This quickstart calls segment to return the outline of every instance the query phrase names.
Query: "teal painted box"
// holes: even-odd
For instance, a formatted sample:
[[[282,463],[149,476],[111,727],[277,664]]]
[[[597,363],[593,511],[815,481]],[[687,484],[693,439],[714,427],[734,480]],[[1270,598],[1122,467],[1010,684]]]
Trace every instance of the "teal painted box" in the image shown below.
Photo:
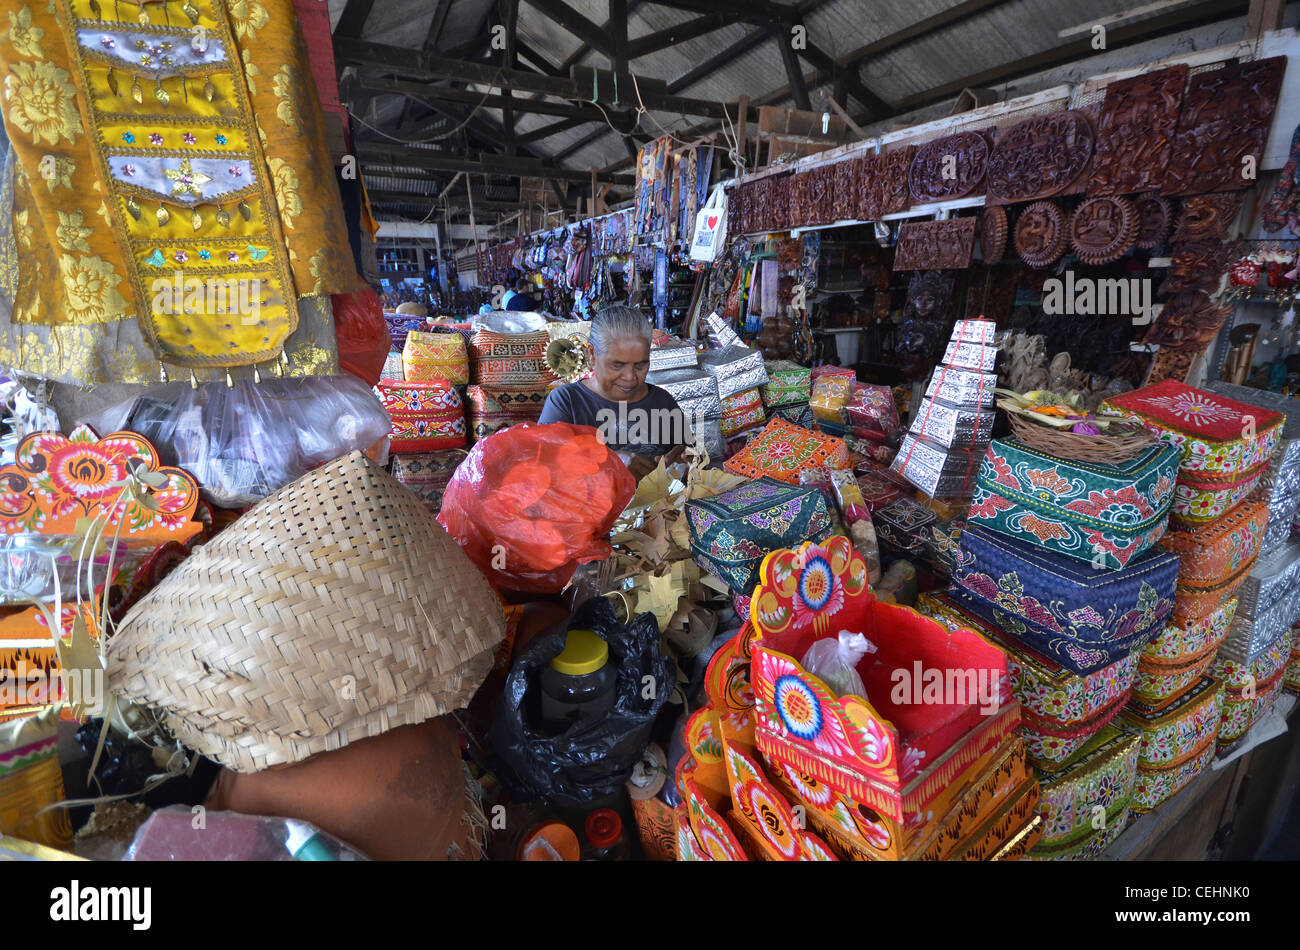
[[[733,590],[747,595],[755,586],[762,560],[770,551],[795,547],[807,540],[821,542],[831,534],[832,522],[823,493],[816,486],[796,486],[765,477],[712,497],[686,502],[686,512],[693,558],[702,568],[723,578]]]
[[[1122,569],[1159,541],[1166,531],[1172,505],[1180,455],[1175,447],[1160,441],[1134,459],[1112,465],[1087,463],[1051,456],[1011,438],[992,441],[981,464],[968,522],[1091,564],[1097,568]]]

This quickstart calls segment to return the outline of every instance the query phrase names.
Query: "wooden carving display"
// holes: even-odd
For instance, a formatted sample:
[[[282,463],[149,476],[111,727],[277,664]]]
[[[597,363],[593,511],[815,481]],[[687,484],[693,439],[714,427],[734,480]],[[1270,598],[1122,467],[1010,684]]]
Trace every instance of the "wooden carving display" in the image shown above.
[[[760,229],[767,231],[779,231],[794,226],[794,217],[792,205],[793,175],[773,176],[766,180],[768,184],[768,218],[760,224]]]
[[[1215,242],[1197,242],[1174,246],[1169,272],[1158,292],[1162,294],[1177,294],[1197,291],[1214,292],[1227,268],[1231,246]]]
[[[1094,148],[1094,131],[1088,118],[1075,110],[1026,119],[999,134],[988,164],[987,189],[990,203],[999,204],[1034,200],[1059,193],[1072,183],[1088,166]]]
[[[1070,219],[1069,230],[1070,244],[1081,261],[1091,265],[1105,264],[1119,259],[1132,247],[1137,234],[1138,216],[1133,204],[1125,198],[1114,196],[1087,198],[1074,212]]]
[[[916,150],[916,146],[908,146],[880,156],[879,171],[876,180],[876,191],[875,202],[878,216],[902,212],[909,208],[911,201],[908,181],[910,169]]]
[[[812,224],[821,225],[833,223],[836,219],[834,212],[835,180],[836,173],[833,164],[812,169],[809,173],[811,189],[810,202],[811,218]]]
[[[1177,293],[1167,301],[1160,315],[1144,338],[1144,342],[1159,346],[1143,384],[1148,385],[1168,379],[1185,380],[1196,358],[1207,350],[1221,329],[1231,311],[1231,307],[1216,306],[1205,292]]]
[[[833,220],[856,219],[860,163],[856,158],[839,162],[833,165]]]
[[[872,151],[858,159],[858,187],[856,209],[854,217],[858,220],[867,221],[874,221],[878,219],[878,194],[877,183],[881,173],[881,159]]]
[[[1024,262],[1036,268],[1046,267],[1056,261],[1064,252],[1068,240],[1065,213],[1056,205],[1048,200],[1031,204],[1021,212],[1016,225],[1014,237],[1016,251]]]
[[[1138,232],[1134,243],[1137,248],[1149,250],[1161,245],[1168,239],[1173,223],[1172,201],[1154,194],[1147,194],[1135,200],[1138,217]]]
[[[893,270],[937,270],[969,268],[972,257],[977,221],[973,216],[939,221],[906,222],[901,225],[893,266]]]
[[[1212,194],[1189,196],[1182,199],[1177,227],[1172,239],[1176,242],[1217,241],[1226,240],[1238,214],[1244,198],[1243,192],[1235,191]]]
[[[1194,75],[1185,94],[1171,156],[1163,176],[1162,195],[1185,195],[1237,190],[1253,187],[1280,90],[1287,57],[1282,56],[1253,62],[1237,63]]]
[[[981,255],[985,264],[990,265],[1001,261],[1005,253],[1008,237],[1008,221],[1005,209],[1001,207],[992,207],[984,210],[980,220],[980,243]]]
[[[984,181],[988,163],[989,145],[983,134],[976,132],[962,132],[931,141],[918,148],[909,170],[909,188],[913,206],[965,197],[979,192]]]
[[[1113,83],[1108,86],[1097,129],[1096,155],[1088,191],[1090,195],[1130,194],[1159,187],[1170,158],[1188,73],[1187,65],[1180,65]]]

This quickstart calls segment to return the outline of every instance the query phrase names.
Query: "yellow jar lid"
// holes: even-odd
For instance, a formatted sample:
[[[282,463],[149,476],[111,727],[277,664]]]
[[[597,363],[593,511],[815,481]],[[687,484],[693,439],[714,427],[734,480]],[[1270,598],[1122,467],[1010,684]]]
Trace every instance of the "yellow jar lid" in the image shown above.
[[[608,662],[608,644],[591,630],[570,630],[567,635],[565,648],[559,655],[550,661],[550,666],[558,672],[568,675],[586,675],[601,669]]]

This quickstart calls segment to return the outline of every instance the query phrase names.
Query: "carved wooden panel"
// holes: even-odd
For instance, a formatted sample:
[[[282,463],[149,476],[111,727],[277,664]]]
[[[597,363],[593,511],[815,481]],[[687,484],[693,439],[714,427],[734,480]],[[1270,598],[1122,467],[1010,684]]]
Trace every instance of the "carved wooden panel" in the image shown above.
[[[1260,162],[1280,90],[1287,58],[1283,56],[1236,64],[1194,75],[1184,97],[1170,161],[1166,168],[1160,193],[1167,195],[1185,195],[1244,189],[1255,185],[1255,177],[1243,177],[1243,171]]]
[[[858,180],[858,191],[855,215],[856,219],[866,221],[873,221],[878,219],[877,181],[881,173],[879,157],[871,151],[859,159]]]
[[[973,216],[939,221],[907,221],[901,225],[893,266],[893,270],[937,270],[960,269],[969,267],[972,258],[977,221]]]
[[[959,198],[980,193],[987,169],[990,146],[983,134],[976,132],[961,132],[928,142],[918,148],[909,170],[909,188],[913,206]]]
[[[856,219],[859,184],[860,161],[856,159],[840,161],[831,167],[834,171],[833,180],[833,220]]]
[[[1014,238],[1016,250],[1022,260],[1036,268],[1046,267],[1056,261],[1064,252],[1067,242],[1067,231],[1065,214],[1059,206],[1049,201],[1033,203],[1021,212],[1016,224]]]
[[[1161,245],[1168,239],[1173,223],[1172,201],[1151,193],[1138,198],[1135,202],[1139,220],[1137,236],[1135,240],[1135,247],[1149,250]]]
[[[876,180],[876,190],[875,204],[879,216],[905,211],[910,207],[911,201],[908,180],[910,168],[915,155],[916,146],[909,146],[890,152],[884,153],[880,158],[879,174]]]
[[[1159,187],[1170,157],[1188,72],[1187,65],[1180,65],[1113,83],[1108,86],[1098,125],[1095,161],[1088,191],[1090,195],[1130,194]]]
[[[1242,205],[1244,194],[1241,190],[1214,194],[1189,196],[1182,199],[1177,227],[1173,237],[1174,242],[1225,241]]]
[[[989,160],[987,186],[990,203],[1000,204],[1032,200],[1060,193],[1085,170],[1091,158],[1094,144],[1094,131],[1087,117],[1075,110],[1026,119],[999,134]]]
[[[984,210],[980,220],[980,241],[981,255],[985,264],[991,265],[1001,261],[1005,253],[1008,237],[1008,220],[1006,210],[1001,207],[992,207]]]
[[[1091,265],[1105,264],[1120,259],[1132,246],[1137,234],[1138,215],[1131,201],[1119,196],[1092,197],[1081,203],[1071,216],[1069,226],[1070,244],[1081,261]]]
[[[1167,301],[1160,315],[1145,336],[1144,343],[1160,345],[1143,385],[1148,385],[1168,379],[1185,381],[1193,363],[1211,345],[1232,311],[1231,306],[1216,306],[1208,294],[1203,292],[1177,293]]]
[[[1231,245],[1214,242],[1197,242],[1188,244],[1176,245],[1172,248],[1172,262],[1167,276],[1159,290],[1160,294],[1177,294],[1197,291],[1214,292],[1227,268]]]
[[[746,233],[746,201],[748,190],[744,184],[731,189],[728,193],[727,206],[728,215],[727,222],[727,234],[732,236]]]
[[[835,175],[833,166],[827,165],[810,170],[808,174],[810,187],[809,203],[811,213],[810,224],[821,225],[833,223],[836,219],[834,213],[834,191]]]

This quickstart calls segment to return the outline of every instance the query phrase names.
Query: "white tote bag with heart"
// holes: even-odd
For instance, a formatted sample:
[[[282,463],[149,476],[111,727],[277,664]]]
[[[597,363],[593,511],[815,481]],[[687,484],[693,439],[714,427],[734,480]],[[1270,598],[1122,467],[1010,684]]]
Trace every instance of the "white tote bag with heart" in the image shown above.
[[[724,246],[726,231],[727,199],[723,186],[720,184],[714,188],[704,206],[697,215],[690,253],[690,260],[708,263],[713,262],[720,248]]]

